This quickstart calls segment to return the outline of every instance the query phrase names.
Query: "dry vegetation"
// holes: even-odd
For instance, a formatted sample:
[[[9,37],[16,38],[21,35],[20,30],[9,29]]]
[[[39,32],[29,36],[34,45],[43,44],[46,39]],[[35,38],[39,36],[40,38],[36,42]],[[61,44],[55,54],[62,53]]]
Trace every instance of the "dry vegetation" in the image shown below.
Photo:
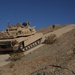
[[[24,53],[22,52],[12,52],[8,55],[10,55],[9,60],[14,61],[21,59],[24,55]]]
[[[52,34],[48,36],[45,38],[45,39],[44,43],[47,44],[52,44],[56,41],[57,37],[56,39],[56,34]]]

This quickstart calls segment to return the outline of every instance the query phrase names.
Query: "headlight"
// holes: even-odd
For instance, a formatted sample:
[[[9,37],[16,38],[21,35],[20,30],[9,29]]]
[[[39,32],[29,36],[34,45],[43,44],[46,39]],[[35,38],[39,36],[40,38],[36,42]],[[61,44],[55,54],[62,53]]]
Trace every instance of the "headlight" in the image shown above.
[[[16,40],[12,41],[12,43],[13,47],[14,45],[19,43],[17,42],[19,41]]]

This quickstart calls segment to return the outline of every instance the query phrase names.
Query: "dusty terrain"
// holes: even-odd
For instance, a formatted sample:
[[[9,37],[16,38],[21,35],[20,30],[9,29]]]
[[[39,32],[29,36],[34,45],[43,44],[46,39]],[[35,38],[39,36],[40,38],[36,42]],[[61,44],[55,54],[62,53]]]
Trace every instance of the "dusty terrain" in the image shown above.
[[[59,38],[57,40],[54,44],[50,45],[47,45],[47,44],[41,47],[35,51],[34,51],[31,53],[27,55],[22,57],[21,59],[11,63],[3,67],[0,67],[0,75],[75,75],[75,60],[74,45],[72,44],[75,44],[75,35],[74,37],[75,33],[75,30],[73,30],[65,34]]]
[[[59,24],[55,24],[54,23],[55,27],[53,30],[52,26],[48,26],[44,28],[42,28],[36,31],[38,32],[42,32],[44,34],[54,31],[63,27],[65,27]]]

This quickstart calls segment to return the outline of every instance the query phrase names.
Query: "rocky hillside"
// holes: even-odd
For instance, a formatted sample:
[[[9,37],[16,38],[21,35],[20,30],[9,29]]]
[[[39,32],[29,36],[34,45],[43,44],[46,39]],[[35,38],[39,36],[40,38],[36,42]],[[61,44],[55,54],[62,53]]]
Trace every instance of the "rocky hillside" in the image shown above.
[[[44,34],[51,32],[58,29],[62,28],[63,26],[59,24],[54,24],[55,26],[54,30],[52,26],[48,26],[44,28],[37,30],[37,32],[42,32]]]
[[[0,67],[0,75],[75,75],[75,29],[63,35],[59,38],[56,40],[56,42],[50,45],[46,44],[35,51],[25,56],[24,55],[22,59],[21,57],[21,59],[11,63],[3,67]]]

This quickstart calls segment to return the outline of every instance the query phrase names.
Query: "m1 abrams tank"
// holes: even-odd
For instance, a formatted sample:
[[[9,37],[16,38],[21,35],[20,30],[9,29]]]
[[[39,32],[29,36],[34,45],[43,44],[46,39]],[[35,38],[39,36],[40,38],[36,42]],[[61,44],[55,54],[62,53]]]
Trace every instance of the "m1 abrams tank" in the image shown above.
[[[31,27],[29,26],[29,22],[24,22],[23,25],[19,24],[19,23],[15,25],[8,26],[8,28],[0,33],[0,51],[18,51],[19,50],[24,51],[28,50],[33,47],[34,47],[39,44],[40,44],[42,39],[43,35],[42,33],[37,33],[35,29],[35,27]]]

